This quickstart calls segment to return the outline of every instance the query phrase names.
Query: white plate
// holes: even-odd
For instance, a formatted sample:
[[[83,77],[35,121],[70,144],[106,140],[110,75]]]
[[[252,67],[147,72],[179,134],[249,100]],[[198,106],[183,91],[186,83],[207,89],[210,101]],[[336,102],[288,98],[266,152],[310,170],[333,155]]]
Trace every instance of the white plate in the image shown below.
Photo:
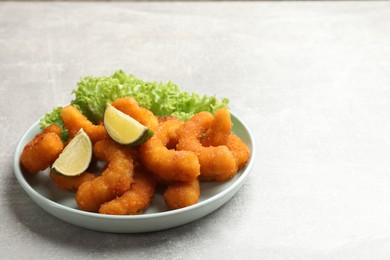
[[[152,204],[143,215],[133,215],[119,216],[94,213],[83,211],[78,209],[74,198],[74,193],[61,190],[55,187],[49,176],[48,170],[39,173],[33,176],[26,174],[20,165],[20,155],[26,143],[33,139],[36,134],[40,132],[39,122],[37,122],[23,135],[16,147],[14,154],[14,169],[16,177],[23,188],[32,199],[42,208],[49,213],[64,221],[81,227],[98,231],[121,233],[134,233],[156,231],[176,227],[198,219],[214,211],[231,199],[233,195],[237,192],[247,177],[253,165],[255,156],[254,144],[251,133],[245,125],[236,117],[232,114],[233,128],[233,132],[239,136],[247,145],[251,152],[251,157],[246,167],[239,172],[234,178],[224,183],[208,182],[201,183],[201,195],[197,204],[184,208],[176,210],[170,210],[165,206],[161,192],[158,192],[154,198]]]

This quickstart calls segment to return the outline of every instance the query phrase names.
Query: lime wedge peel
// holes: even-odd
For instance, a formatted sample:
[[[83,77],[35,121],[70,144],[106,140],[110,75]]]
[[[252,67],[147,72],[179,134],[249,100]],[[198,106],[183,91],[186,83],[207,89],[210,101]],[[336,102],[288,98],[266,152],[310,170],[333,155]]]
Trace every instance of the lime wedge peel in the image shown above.
[[[69,142],[52,166],[52,171],[58,174],[69,176],[75,176],[79,175],[84,172],[88,168],[92,158],[92,143],[89,137],[82,128],[81,128],[74,138]]]
[[[136,120],[130,116],[120,111],[110,104],[107,104],[104,115],[104,125],[107,132],[110,137],[115,141],[121,144],[135,146],[147,141],[154,133],[154,132],[147,127],[143,125]]]

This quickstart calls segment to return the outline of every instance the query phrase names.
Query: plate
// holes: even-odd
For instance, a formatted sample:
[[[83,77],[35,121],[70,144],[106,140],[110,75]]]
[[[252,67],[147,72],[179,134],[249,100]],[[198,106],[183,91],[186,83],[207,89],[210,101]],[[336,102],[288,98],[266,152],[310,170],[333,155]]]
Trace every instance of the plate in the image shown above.
[[[64,221],[80,227],[97,231],[117,233],[136,233],[156,231],[172,228],[192,222],[209,214],[219,208],[233,197],[247,178],[254,163],[255,153],[253,138],[248,128],[236,117],[232,115],[233,128],[232,131],[236,134],[244,141],[251,151],[251,156],[246,166],[238,172],[236,176],[228,181],[222,183],[210,182],[205,182],[201,183],[201,195],[197,204],[185,208],[174,210],[168,210],[163,200],[162,192],[157,192],[150,207],[141,215],[130,215],[122,216],[93,213],[79,210],[75,201],[75,194],[67,191],[61,190],[54,186],[53,182],[50,178],[48,169],[35,175],[30,175],[25,173],[20,164],[20,156],[24,147],[34,136],[40,132],[39,120],[27,130],[18,143],[15,149],[14,156],[14,170],[16,177],[20,184],[33,201],[46,211],[56,217]]]

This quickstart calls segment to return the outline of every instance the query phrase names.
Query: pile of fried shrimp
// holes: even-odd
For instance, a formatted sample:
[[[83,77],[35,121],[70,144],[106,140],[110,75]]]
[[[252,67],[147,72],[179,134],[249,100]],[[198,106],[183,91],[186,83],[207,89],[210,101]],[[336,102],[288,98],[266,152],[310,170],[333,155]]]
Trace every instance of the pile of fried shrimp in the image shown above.
[[[162,187],[165,204],[171,210],[183,208],[197,203],[201,192],[199,183],[205,181],[223,182],[232,178],[243,167],[247,164],[250,156],[250,151],[244,142],[232,132],[232,123],[230,113],[227,109],[222,108],[217,110],[214,114],[207,112],[200,112],[184,122],[173,116],[157,117],[149,110],[139,106],[136,100],[130,97],[116,99],[112,104],[117,109],[132,117],[147,127],[154,131],[154,135],[147,141],[135,147],[120,144],[111,139],[107,133],[103,124],[94,125],[75,107],[70,105],[62,108],[61,117],[72,139],[82,127],[90,138],[93,145],[93,156],[92,163],[99,161],[105,162],[105,166],[98,172],[85,172],[78,176],[70,177],[50,172],[50,176],[57,188],[75,192],[75,198],[78,208],[82,210],[104,214],[119,215],[128,215],[141,214],[150,206],[158,187]],[[20,160],[23,167],[27,173],[34,175],[50,167],[60,154],[68,142],[64,143],[60,137],[62,132],[60,127],[53,124],[46,128],[24,147]]]

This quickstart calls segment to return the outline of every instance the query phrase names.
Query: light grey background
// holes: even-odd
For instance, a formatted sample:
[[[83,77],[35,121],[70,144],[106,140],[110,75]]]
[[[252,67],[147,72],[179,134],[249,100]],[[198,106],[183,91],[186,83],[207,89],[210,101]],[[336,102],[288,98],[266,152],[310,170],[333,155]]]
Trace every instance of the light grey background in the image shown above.
[[[95,3],[30,3],[0,2],[0,173],[0,259],[80,258],[186,259],[390,259],[390,2],[343,2],[242,2],[216,3],[212,2]],[[107,234],[81,229],[56,219],[36,206],[21,188],[14,176],[12,165],[14,148],[22,134],[37,120],[54,106],[68,103],[72,96],[71,91],[81,77],[89,75],[110,75],[118,68],[149,81],[173,81],[183,89],[231,99],[231,110],[246,123],[254,134],[257,150],[256,162],[250,177],[233,199],[217,211],[202,219],[187,225],[166,231],[134,235]]]

